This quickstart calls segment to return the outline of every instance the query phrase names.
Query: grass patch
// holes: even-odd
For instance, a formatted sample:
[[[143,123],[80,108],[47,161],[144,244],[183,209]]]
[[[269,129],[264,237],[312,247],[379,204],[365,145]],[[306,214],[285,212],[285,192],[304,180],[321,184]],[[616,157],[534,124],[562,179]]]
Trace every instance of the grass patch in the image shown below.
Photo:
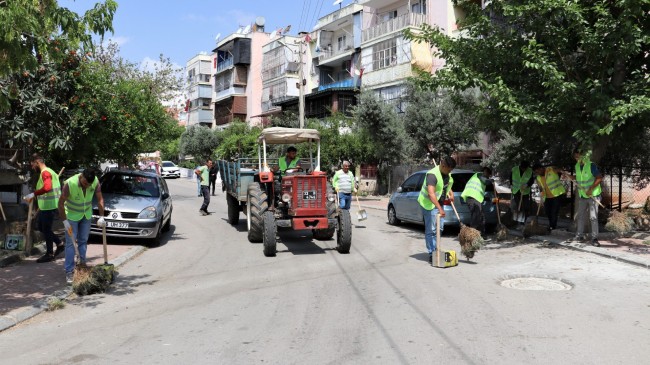
[[[645,240],[641,243],[645,245],[650,245],[650,240]]]
[[[65,303],[62,299],[55,297],[50,297],[47,301],[47,311],[54,311],[59,309],[63,309],[65,307]]]

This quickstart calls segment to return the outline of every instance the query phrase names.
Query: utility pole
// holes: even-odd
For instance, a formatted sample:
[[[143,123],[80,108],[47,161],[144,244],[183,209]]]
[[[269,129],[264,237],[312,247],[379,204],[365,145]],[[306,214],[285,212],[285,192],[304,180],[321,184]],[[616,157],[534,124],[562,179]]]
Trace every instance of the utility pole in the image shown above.
[[[305,108],[304,82],[303,61],[303,39],[300,39],[299,42],[299,100],[299,125],[301,129],[304,128]]]

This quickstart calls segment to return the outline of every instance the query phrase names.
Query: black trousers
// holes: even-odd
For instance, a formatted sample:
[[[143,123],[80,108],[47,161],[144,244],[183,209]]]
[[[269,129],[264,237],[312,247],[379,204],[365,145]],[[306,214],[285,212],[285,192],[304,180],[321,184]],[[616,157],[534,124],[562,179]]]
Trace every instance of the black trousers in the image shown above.
[[[203,203],[200,209],[207,212],[207,209],[210,202],[210,197],[209,186],[203,185],[201,186],[201,190],[203,197]]]
[[[558,218],[561,205],[561,199],[564,195],[560,195],[560,196],[552,198],[546,198],[544,204],[544,209],[549,221],[549,225],[551,229],[557,229],[557,224]]]
[[[485,219],[482,210],[482,204],[475,199],[467,196],[466,200],[470,213],[470,227],[476,229],[480,231],[482,235],[485,235]]]
[[[215,191],[216,181],[216,176],[209,178],[209,186],[212,194],[214,195]]]
[[[54,244],[58,245],[62,244],[60,238],[54,233],[52,229],[53,223],[55,217],[56,209],[51,210],[40,210],[38,214],[37,222],[39,231],[43,233],[46,243],[46,254],[54,254]]]

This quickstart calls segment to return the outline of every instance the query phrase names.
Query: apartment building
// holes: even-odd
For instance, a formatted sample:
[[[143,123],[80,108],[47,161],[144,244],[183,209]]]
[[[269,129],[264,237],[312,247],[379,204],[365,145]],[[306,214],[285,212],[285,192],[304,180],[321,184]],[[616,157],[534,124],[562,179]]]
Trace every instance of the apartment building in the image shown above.
[[[281,112],[281,107],[277,104],[299,97],[300,69],[300,48],[299,43],[302,38],[293,36],[284,35],[272,40],[263,46],[263,59],[261,71],[261,75],[263,86],[261,100],[261,110],[262,108],[261,120],[264,125],[268,124],[270,116]]]
[[[217,128],[223,128],[236,119],[254,124],[260,124],[262,111],[262,88],[263,46],[269,42],[269,34],[264,32],[264,27],[253,27],[242,28],[220,41],[212,52],[212,71],[214,76],[213,84],[212,101],[214,105],[214,120]]]
[[[303,62],[306,94],[305,99],[305,118],[322,118],[337,112],[347,113],[356,102],[360,78],[359,66],[360,55],[362,14],[363,6],[356,3],[352,3],[318,19],[313,31],[309,33],[304,33],[301,38],[304,42],[304,49]],[[297,110],[298,102],[295,98],[278,103],[285,110]]]
[[[211,80],[211,57],[206,54],[197,54],[186,63],[186,74],[188,102],[186,106],[187,112],[187,126],[191,126],[197,124],[212,128],[214,121],[211,98],[212,98],[210,78]]]

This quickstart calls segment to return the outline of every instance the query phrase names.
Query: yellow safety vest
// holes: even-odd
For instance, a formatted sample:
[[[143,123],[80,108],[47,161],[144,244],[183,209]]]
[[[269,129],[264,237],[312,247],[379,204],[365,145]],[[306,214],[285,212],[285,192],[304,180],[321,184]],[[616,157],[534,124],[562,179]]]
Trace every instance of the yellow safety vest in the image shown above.
[[[580,162],[577,162],[575,166],[576,174],[576,183],[580,186],[579,193],[580,197],[585,198],[590,198],[586,193],[588,189],[592,186],[595,180],[595,176],[591,173],[591,166],[592,162],[588,159],[584,160],[584,161],[584,165],[581,169]],[[592,196],[599,196],[602,191],[600,184],[592,190]]]
[[[537,181],[539,185],[544,193],[546,195],[546,191],[549,191],[551,196],[546,196],[548,198],[553,198],[561,195],[566,193],[565,187],[557,174],[552,167],[547,167],[543,178],[542,180],[542,176],[537,176]]]
[[[421,206],[425,209],[429,210],[433,210],[435,207],[434,203],[431,200],[428,195],[427,182],[426,175],[430,174],[434,174],[437,178],[436,189],[436,196],[439,200],[443,194],[443,189],[445,194],[448,192],[449,187],[453,186],[453,179],[451,175],[449,175],[449,180],[446,186],[443,183],[443,178],[439,166],[437,166],[426,173],[420,193],[418,197],[418,201]]]
[[[81,221],[84,217],[87,219],[91,219],[92,215],[92,200],[99,180],[96,177],[90,187],[88,187],[85,194],[79,183],[79,178],[82,174],[76,174],[64,182],[68,185],[70,194],[68,198],[65,202],[65,210],[67,219],[74,221]]]
[[[521,185],[525,184],[529,181],[532,176],[532,169],[528,168],[524,171],[523,176],[520,172],[519,166],[517,166],[512,169],[512,188],[511,190],[513,194],[519,193]],[[521,190],[522,195],[526,195],[530,194],[530,186]]]
[[[283,156],[279,158],[279,167],[282,173],[288,169],[291,169],[296,167],[298,160],[298,158],[297,157],[292,160],[288,166],[287,167],[286,156]]]
[[[484,184],[478,176],[478,173],[475,173],[470,179],[467,183],[461,195],[463,199],[467,200],[467,196],[473,198],[479,202],[483,204],[486,185]]]
[[[47,211],[57,209],[58,205],[59,198],[61,194],[61,188],[58,174],[57,174],[51,169],[46,167],[41,173],[35,189],[39,190],[43,188],[44,184],[43,180],[42,173],[46,171],[49,172],[52,177],[52,187],[51,191],[45,193],[37,197],[38,208],[42,211]]]

